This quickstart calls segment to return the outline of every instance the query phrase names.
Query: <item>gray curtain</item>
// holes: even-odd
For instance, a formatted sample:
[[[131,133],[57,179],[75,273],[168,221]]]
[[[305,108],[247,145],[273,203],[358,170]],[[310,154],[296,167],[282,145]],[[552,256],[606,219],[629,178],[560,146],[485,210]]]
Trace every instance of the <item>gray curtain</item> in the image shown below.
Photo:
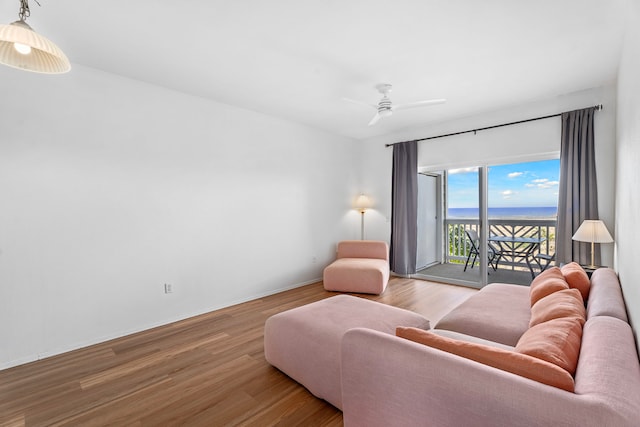
[[[417,159],[417,142],[412,141],[395,144],[393,148],[392,184],[391,242],[390,249],[390,269],[400,275],[408,275],[416,273],[417,229],[417,192],[418,188]]]
[[[556,232],[556,263],[565,263],[575,261],[581,264],[590,264],[590,244],[574,241],[570,238],[585,219],[598,219],[597,194],[594,143],[594,117],[595,107],[563,113],[562,118],[561,152],[560,163],[560,181],[558,209],[558,220]],[[600,249],[598,245],[595,250],[595,264],[600,265]]]

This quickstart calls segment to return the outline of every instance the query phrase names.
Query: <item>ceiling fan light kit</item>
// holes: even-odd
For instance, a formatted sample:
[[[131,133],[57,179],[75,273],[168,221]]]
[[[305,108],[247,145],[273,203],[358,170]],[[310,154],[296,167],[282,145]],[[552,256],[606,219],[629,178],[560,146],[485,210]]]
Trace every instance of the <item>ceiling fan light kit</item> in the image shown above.
[[[30,16],[28,0],[20,0],[19,20],[7,25],[0,25],[0,63],[16,68],[39,73],[56,74],[68,72],[71,67],[68,58],[56,44],[37,33],[26,23],[26,18]]]
[[[375,87],[382,96],[377,105],[369,104],[365,102],[344,98],[343,99],[350,102],[375,108],[377,112],[367,125],[371,126],[374,125],[382,118],[391,116],[395,110],[407,109],[445,103],[447,99],[435,99],[415,102],[407,104],[398,105],[394,105],[389,97],[389,94],[392,89],[392,85],[387,83],[379,83]]]

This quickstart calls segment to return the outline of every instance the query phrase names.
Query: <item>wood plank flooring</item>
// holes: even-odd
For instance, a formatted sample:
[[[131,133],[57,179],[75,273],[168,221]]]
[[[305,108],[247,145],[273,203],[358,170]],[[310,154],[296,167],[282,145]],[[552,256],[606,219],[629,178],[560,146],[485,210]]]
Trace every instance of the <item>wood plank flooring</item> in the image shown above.
[[[0,426],[227,426],[269,426],[273,425],[342,426],[342,413],[327,403],[314,397],[301,386],[267,363],[263,351],[263,327],[266,319],[276,313],[335,295],[324,290],[321,283],[316,283],[146,331],[0,372]],[[451,309],[465,300],[476,291],[468,288],[410,279],[392,278],[386,291],[382,296],[362,295],[358,296],[418,312],[434,323]]]

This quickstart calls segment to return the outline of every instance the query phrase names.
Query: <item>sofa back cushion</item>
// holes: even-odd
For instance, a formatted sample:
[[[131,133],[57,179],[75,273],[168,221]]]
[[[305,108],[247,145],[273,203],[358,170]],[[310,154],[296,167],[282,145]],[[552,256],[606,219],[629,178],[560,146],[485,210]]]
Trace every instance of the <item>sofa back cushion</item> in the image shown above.
[[[534,326],[525,332],[518,342],[515,348],[515,352],[526,354],[541,359],[565,369],[569,374],[574,375],[576,370],[581,345],[582,331],[582,324],[578,318],[558,318],[541,323]]]
[[[337,258],[368,258],[388,260],[389,258],[389,249],[387,243],[383,241],[349,240],[351,241],[342,241],[338,243],[337,254]]]
[[[582,267],[577,262],[572,262],[562,266],[561,271],[570,288],[578,289],[582,295],[583,301],[587,302],[590,288],[590,279]]]
[[[553,267],[544,271],[534,278],[530,285],[530,302],[532,306],[538,301],[546,296],[563,289],[570,289],[559,267]]]
[[[575,386],[573,378],[567,371],[553,364],[541,359],[513,351],[472,342],[462,341],[438,335],[430,331],[409,327],[397,327],[396,336],[422,344],[505,371],[545,384],[568,391],[573,392]]]
[[[600,268],[593,272],[591,279],[590,296],[587,305],[587,320],[599,316],[608,316],[617,318],[628,323],[626,308],[618,278],[614,270],[607,268]]]
[[[544,322],[558,318],[571,317],[579,319],[582,326],[586,320],[586,312],[581,293],[578,289],[565,289],[553,293],[539,300],[531,308],[531,317],[529,326],[531,327]]]

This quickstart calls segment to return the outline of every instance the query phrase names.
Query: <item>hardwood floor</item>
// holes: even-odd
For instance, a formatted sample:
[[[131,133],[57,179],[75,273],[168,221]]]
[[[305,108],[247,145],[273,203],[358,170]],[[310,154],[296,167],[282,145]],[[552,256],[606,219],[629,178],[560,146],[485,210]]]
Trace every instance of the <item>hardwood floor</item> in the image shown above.
[[[320,282],[146,331],[0,372],[0,426],[160,426],[275,425],[342,426],[342,413],[327,403],[314,397],[301,386],[267,363],[263,353],[263,328],[265,320],[275,313],[335,295],[324,290]],[[476,292],[472,289],[417,280],[392,278],[386,291],[382,296],[364,295],[359,296],[418,312],[434,323],[452,308]]]

